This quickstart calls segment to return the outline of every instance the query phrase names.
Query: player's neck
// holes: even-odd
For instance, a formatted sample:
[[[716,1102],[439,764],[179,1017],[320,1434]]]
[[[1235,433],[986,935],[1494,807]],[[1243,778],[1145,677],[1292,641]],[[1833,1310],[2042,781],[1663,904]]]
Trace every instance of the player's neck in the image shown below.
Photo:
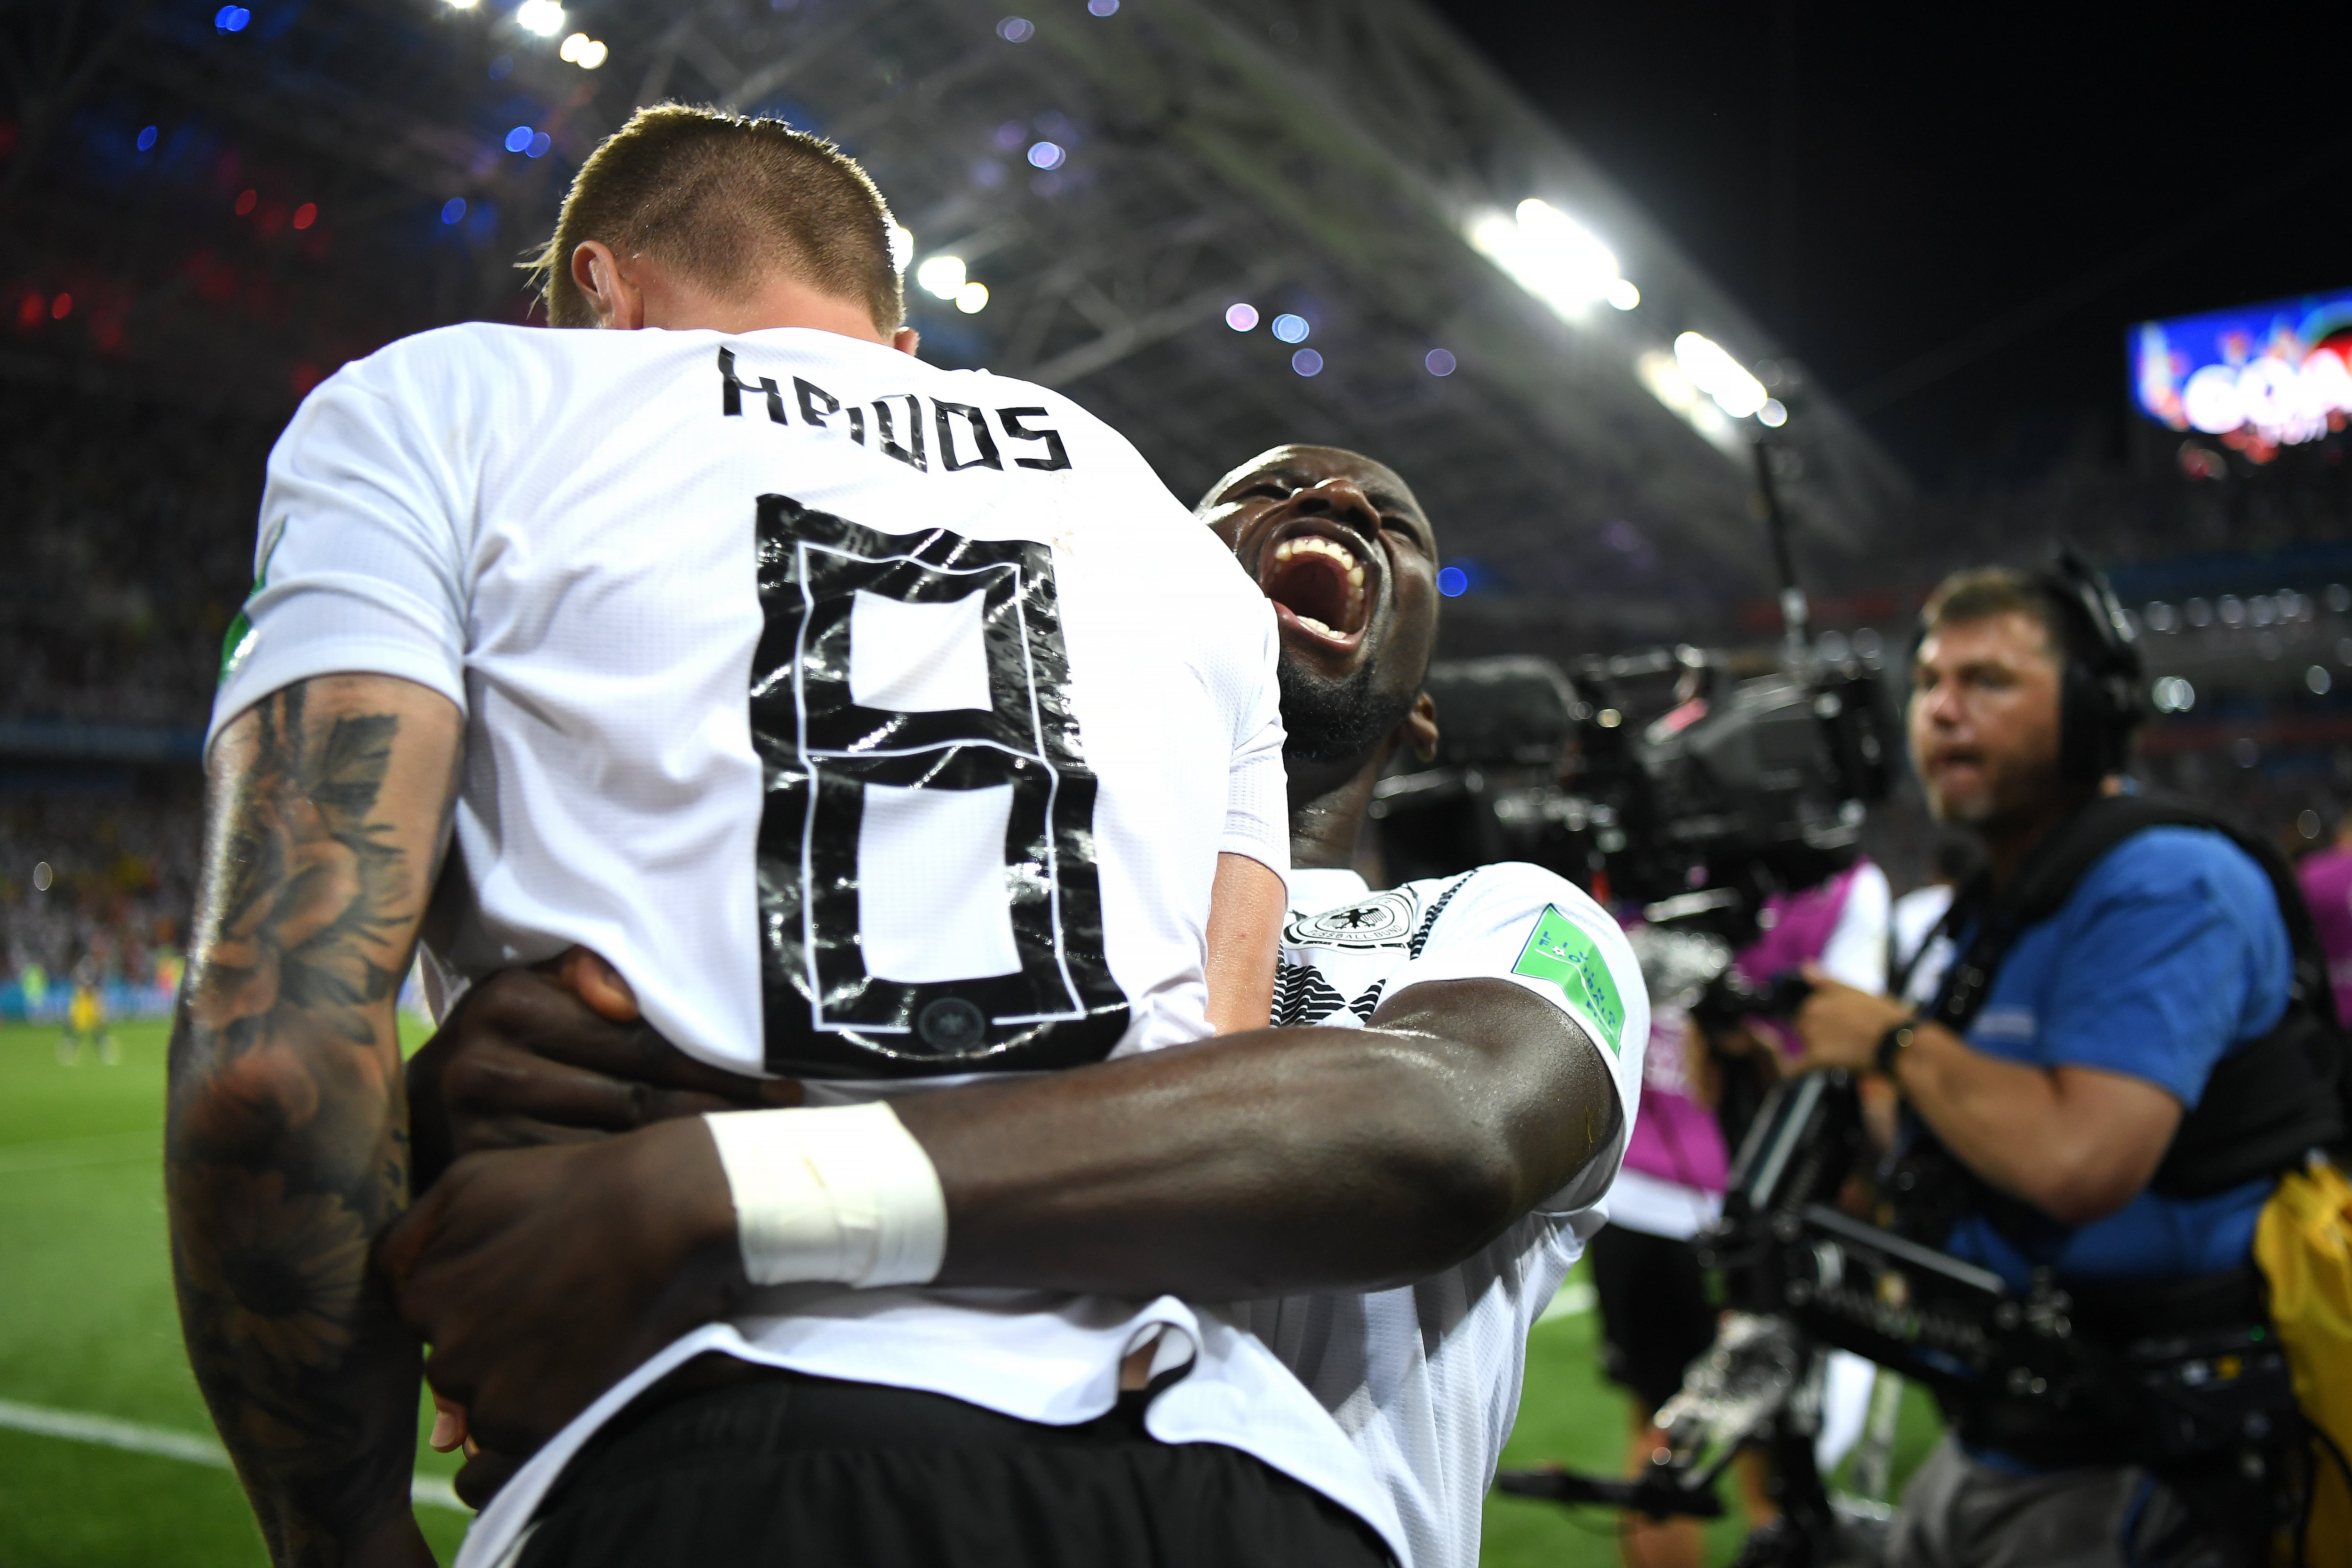
[[[1387,760],[1389,748],[1384,744],[1350,773],[1337,773],[1332,764],[1289,763],[1292,782],[1290,823],[1292,864],[1297,868],[1355,868],[1358,845],[1374,787]]]

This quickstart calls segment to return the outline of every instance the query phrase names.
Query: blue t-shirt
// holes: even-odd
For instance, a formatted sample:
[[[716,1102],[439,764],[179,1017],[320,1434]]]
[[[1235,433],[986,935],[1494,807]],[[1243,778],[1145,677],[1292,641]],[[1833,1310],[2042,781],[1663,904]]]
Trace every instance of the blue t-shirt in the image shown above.
[[[2245,852],[2215,830],[2165,826],[2133,835],[2097,861],[2055,915],[2027,931],[2011,948],[1966,1037],[1980,1052],[2047,1068],[2071,1064],[2125,1074],[2154,1083],[2193,1110],[2216,1063],[2238,1046],[2270,1030],[2284,1014],[2293,983],[2291,945],[2268,877]],[[2119,1212],[2070,1232],[2055,1230],[2025,1251],[1980,1215],[1964,1217],[1947,1244],[1949,1252],[1994,1269],[2022,1290],[2036,1266],[2053,1266],[2062,1279],[2168,1279],[2230,1269],[2248,1261],[2258,1213],[2275,1184],[2266,1178],[2204,1199],[2179,1200],[2144,1191]]]

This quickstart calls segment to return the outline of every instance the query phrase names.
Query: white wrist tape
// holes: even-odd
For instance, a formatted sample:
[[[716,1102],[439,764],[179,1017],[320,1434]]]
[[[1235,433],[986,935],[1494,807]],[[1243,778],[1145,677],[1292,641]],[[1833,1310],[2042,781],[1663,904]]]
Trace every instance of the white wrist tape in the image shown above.
[[[947,1223],[943,1192],[932,1162],[886,1102],[847,1107],[722,1112],[705,1115],[730,1184],[747,1275],[757,1285],[833,1280],[857,1287],[929,1283],[943,1262]]]

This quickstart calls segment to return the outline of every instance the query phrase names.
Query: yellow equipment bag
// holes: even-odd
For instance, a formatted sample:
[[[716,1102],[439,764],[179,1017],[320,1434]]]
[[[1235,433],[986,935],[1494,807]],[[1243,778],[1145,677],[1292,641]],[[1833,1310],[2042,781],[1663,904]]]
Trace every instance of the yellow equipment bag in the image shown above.
[[[2334,1165],[2315,1158],[2305,1170],[2286,1174],[2259,1216],[2253,1252],[2268,1284],[2272,1319],[2289,1363],[2296,1402],[2305,1418],[2333,1440],[2339,1453],[2352,1457],[2352,1185]],[[2310,1568],[2352,1568],[2352,1490],[2342,1469],[2320,1444],[2314,1444],[2314,1498],[2306,1543]]]

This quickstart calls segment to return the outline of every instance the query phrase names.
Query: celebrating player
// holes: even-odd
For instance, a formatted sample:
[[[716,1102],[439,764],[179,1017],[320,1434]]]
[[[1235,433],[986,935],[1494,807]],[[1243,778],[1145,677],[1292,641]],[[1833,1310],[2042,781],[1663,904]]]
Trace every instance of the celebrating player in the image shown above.
[[[166,1178],[183,1328],[197,1375],[279,1563],[427,1562],[409,1506],[418,1348],[369,1269],[371,1249],[408,1202],[409,1149],[393,1005],[429,902],[436,955],[461,978],[585,945],[613,960],[667,1039],[707,1065],[830,1079],[835,1108],[662,1126],[471,1173],[553,1184],[655,1256],[574,1255],[562,1321],[529,1356],[470,1365],[462,1334],[436,1335],[435,1377],[470,1401],[484,1437],[522,1447],[598,1394],[761,1284],[921,1285],[940,1273],[946,1216],[934,1169],[879,1092],[910,1079],[1097,1062],[1265,1016],[1286,856],[1272,619],[1263,600],[1124,440],[1063,398],[1027,384],[925,366],[908,354],[887,208],[854,163],[781,124],[673,108],[644,111],[583,165],[551,247],[550,312],[560,331],[469,324],[407,339],[344,369],[307,399],[270,458],[254,595],[230,631],[208,748],[209,820],[194,950],[173,1043]],[[969,1358],[945,1345],[966,1310],[910,1290],[798,1320],[811,1361],[959,1392]],[[1115,1376],[1119,1350],[1168,1312],[1099,1305],[1001,1311],[1014,1352],[993,1373],[1057,1415]],[[554,1260],[486,1248],[549,1285]],[[446,1225],[429,1235],[435,1258],[478,1239]]]
[[[1647,1002],[1622,937],[1593,903],[1549,872],[1511,864],[1374,894],[1350,868],[1375,780],[1396,746],[1434,747],[1434,714],[1422,689],[1437,622],[1432,527],[1404,483],[1377,462],[1325,447],[1279,447],[1234,470],[1200,509],[1278,605],[1294,861],[1275,1031],[1008,1084],[942,1088],[898,1107],[938,1168],[950,1215],[944,1280],[1238,1302],[1185,1310],[1197,1342],[1140,1357],[1176,1379],[1154,1394],[1140,1363],[1111,1415],[1084,1423],[1112,1394],[1070,1413],[1055,1452],[1116,1453],[1141,1469],[1154,1515],[1181,1516],[1192,1497],[1155,1455],[1154,1436],[1238,1447],[1348,1507],[1407,1568],[1473,1568],[1482,1500],[1516,1409],[1527,1331],[1594,1227],[1640,1079]],[[905,1409],[903,1427],[827,1432],[804,1381],[754,1386],[710,1367],[675,1379],[664,1406],[634,1405],[550,1489],[542,1458],[476,1527],[491,1542],[539,1519],[524,1563],[725,1562],[818,1542],[840,1563],[894,1562],[892,1546],[843,1547],[861,1531],[892,1542],[918,1531],[924,1562],[1124,1560],[1089,1529],[1075,1489],[1048,1496],[1029,1467],[1041,1436],[943,1402]],[[423,1137],[461,1152],[583,1135],[755,1099],[759,1089],[684,1062],[639,1025],[607,1022],[548,974],[515,971],[479,985],[410,1068]],[[434,1287],[445,1326],[528,1336],[564,1310],[555,1292],[459,1267]],[[870,1499],[845,1498],[818,1477],[870,1473],[885,1443],[933,1454],[928,1471],[906,1461]],[[565,1246],[569,1210],[554,1207],[506,1242],[528,1257]],[[787,1316],[730,1351],[797,1366]],[[961,1327],[965,1355],[993,1359],[1007,1350],[993,1321],[976,1311]],[[1343,1540],[1282,1545],[1296,1562],[1332,1561]],[[1207,1541],[1169,1561],[1260,1561]],[[973,1496],[971,1472],[1030,1510]],[[971,1451],[1013,1439],[1021,1464]],[[714,1430],[737,1445],[721,1459],[698,1434]],[[437,1224],[445,1199],[430,1196],[419,1221]],[[600,979],[607,1014],[628,1012]],[[1301,1418],[1302,1384],[1322,1419]]]

